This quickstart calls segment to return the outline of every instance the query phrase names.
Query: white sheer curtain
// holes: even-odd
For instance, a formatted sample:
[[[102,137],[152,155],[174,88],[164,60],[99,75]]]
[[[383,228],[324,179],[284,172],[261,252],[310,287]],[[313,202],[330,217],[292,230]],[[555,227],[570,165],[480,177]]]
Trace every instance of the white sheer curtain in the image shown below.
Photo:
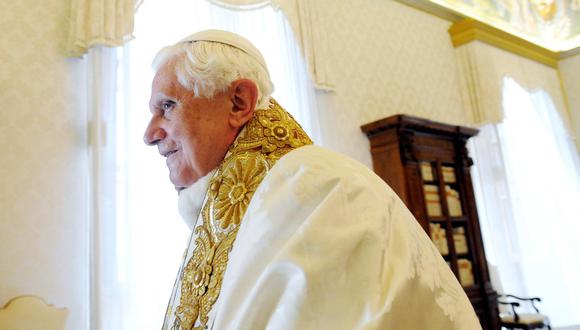
[[[263,53],[271,72],[276,89],[273,96],[293,114],[316,142],[319,138],[313,86],[290,28],[281,12],[276,12],[269,6],[246,11],[231,11],[202,0],[163,1],[148,0],[141,5],[135,19],[135,39],[116,53],[109,63],[120,61],[116,86],[118,108],[114,116],[103,123],[108,133],[100,138],[109,138],[108,147],[99,151],[109,160],[97,182],[107,182],[107,190],[97,190],[106,200],[97,201],[98,209],[107,210],[107,214],[98,215],[94,236],[98,242],[95,247],[94,296],[92,328],[109,330],[124,329],[160,329],[169,297],[189,232],[177,214],[176,194],[169,181],[166,166],[155,148],[145,146],[142,141],[142,135],[149,118],[148,100],[153,73],[150,68],[151,60],[158,49],[179,40],[189,34],[202,29],[217,28],[236,32],[251,40]]]
[[[116,122],[118,105],[117,101],[118,89],[117,80],[118,58],[118,50],[113,48],[99,47],[88,48],[87,61],[88,94],[87,104],[89,115],[89,150],[91,162],[90,195],[90,230],[88,246],[90,253],[90,290],[89,321],[91,329],[108,329],[122,317],[119,309],[109,310],[109,306],[116,304],[120,297],[118,274],[120,267],[118,256],[119,223],[115,221],[116,217],[117,185],[116,178],[117,150]]]
[[[478,212],[484,245],[492,282],[495,289],[500,292],[518,293],[522,294],[526,291],[523,285],[523,275],[520,262],[521,258],[520,246],[518,237],[514,235],[515,229],[502,152],[496,125],[487,125],[480,128],[478,135],[470,140],[468,144],[474,163],[471,170],[474,188],[477,199]]]
[[[572,140],[549,94],[542,90],[528,91],[510,78],[505,78],[503,90],[503,109],[505,117],[501,124],[483,128],[480,136],[473,140],[472,149],[477,166],[474,180],[488,260],[497,269],[503,291],[526,296],[539,296],[543,299],[542,311],[549,315],[554,326],[580,325],[580,241],[577,236],[580,231],[580,174],[577,154]]]

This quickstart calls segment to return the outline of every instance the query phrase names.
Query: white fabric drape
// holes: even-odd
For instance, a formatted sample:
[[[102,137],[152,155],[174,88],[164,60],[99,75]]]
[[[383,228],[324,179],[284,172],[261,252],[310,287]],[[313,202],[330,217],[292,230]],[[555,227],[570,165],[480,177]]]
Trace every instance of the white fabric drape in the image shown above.
[[[497,268],[504,292],[530,296],[540,296],[543,300],[542,311],[551,317],[553,326],[580,325],[580,284],[576,281],[580,276],[580,247],[576,235],[580,230],[580,224],[577,220],[580,213],[580,169],[573,142],[549,94],[541,90],[531,92],[523,88],[510,78],[505,78],[502,103],[505,117],[501,124],[485,127],[479,136],[473,140],[472,147],[477,166],[475,185],[488,261]]]
[[[68,38],[66,46],[66,51],[69,56],[80,56],[86,53],[90,47],[97,45],[113,47],[122,45],[127,41],[133,39],[134,14],[139,2],[136,0],[71,0],[71,6]]]
[[[209,329],[232,330],[326,330],[379,330],[388,329],[470,330],[482,329],[470,303],[451,270],[419,224],[395,193],[384,182],[365,166],[343,155],[315,146],[304,146],[290,152],[280,159],[264,178],[255,192],[242,219],[223,279],[220,296],[210,312],[208,325]],[[190,244],[184,263],[190,258],[195,248],[195,241]],[[185,220],[195,219],[199,213],[181,213]],[[178,303],[180,283],[176,283],[175,309]],[[202,203],[205,194],[198,194],[197,204]],[[166,323],[169,329],[173,319],[173,312]]]
[[[478,212],[487,261],[489,265],[492,284],[496,291],[516,294],[525,292],[522,269],[520,264],[521,254],[517,237],[515,233],[514,223],[507,182],[500,142],[498,138],[496,125],[491,124],[482,127],[476,137],[469,140],[468,147],[474,162],[472,169],[473,184],[478,206]]]
[[[117,175],[116,171],[118,146],[116,142],[117,94],[117,50],[111,48],[95,47],[88,50],[87,63],[88,90],[89,128],[89,147],[91,163],[91,203],[89,243],[90,257],[90,323],[91,329],[117,329],[123,316],[120,296],[121,289],[119,254],[117,240],[119,233],[116,221],[117,203]]]
[[[499,123],[503,119],[502,98],[503,77],[508,76],[512,77],[528,89],[540,88],[549,93],[552,97],[557,109],[561,112],[567,128],[569,122],[557,70],[542,64],[479,41],[474,41],[456,48],[456,55],[459,71],[459,78],[464,108],[471,113],[472,124],[481,125],[492,123]]]

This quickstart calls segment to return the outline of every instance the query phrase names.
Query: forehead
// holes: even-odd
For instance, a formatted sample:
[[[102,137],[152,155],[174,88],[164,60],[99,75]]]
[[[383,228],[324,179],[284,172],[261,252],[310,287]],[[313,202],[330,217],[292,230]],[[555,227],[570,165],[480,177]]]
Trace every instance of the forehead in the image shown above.
[[[159,67],[155,75],[153,82],[164,80],[164,79],[175,78],[175,73],[176,59],[170,59],[160,66]]]
[[[178,82],[177,77],[175,73],[175,60],[168,62],[161,66],[155,75],[152,82],[151,97],[150,101],[153,102],[159,98],[170,97],[179,97],[188,91]]]

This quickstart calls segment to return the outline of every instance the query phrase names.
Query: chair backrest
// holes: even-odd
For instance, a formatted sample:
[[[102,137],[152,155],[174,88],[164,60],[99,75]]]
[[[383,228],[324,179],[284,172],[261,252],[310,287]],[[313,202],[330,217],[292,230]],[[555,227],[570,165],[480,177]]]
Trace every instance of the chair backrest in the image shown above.
[[[501,295],[503,295],[503,287],[497,270],[497,266],[488,263],[488,268],[490,279],[490,280],[495,291],[500,295],[499,300],[502,300]],[[510,307],[505,305],[499,304],[498,307],[500,314],[507,313],[511,311]]]
[[[5,330],[64,330],[66,318],[68,313],[67,308],[56,308],[45,303],[42,298],[31,296],[19,296],[9,301],[0,311],[0,329]]]
[[[499,274],[497,268],[498,267],[489,263],[488,264],[488,270],[490,278],[490,281],[495,291],[498,292],[502,293],[503,292],[503,288]]]

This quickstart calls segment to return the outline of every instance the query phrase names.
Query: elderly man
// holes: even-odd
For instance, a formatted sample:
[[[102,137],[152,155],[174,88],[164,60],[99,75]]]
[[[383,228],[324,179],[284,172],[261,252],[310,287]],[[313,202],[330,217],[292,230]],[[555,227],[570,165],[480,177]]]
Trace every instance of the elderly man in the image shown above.
[[[150,102],[151,119],[144,136],[146,144],[157,146],[169,169],[171,181],[179,192],[179,209],[193,232],[168,305],[163,329],[477,329],[479,324],[465,293],[436,249],[409,212],[391,189],[367,168],[351,159],[315,146],[300,126],[270,95],[273,89],[265,62],[259,51],[246,39],[225,31],[209,30],[193,34],[175,45],[161,49],[154,61],[155,74]]]

